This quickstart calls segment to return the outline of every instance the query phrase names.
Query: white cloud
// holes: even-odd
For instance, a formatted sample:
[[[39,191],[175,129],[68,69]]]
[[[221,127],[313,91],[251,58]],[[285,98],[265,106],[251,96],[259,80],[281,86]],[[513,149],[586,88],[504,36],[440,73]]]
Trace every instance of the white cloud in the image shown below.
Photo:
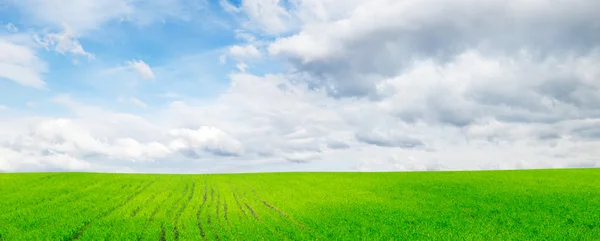
[[[44,118],[34,121],[27,132],[20,133],[10,140],[6,141],[3,148],[11,153],[17,153],[23,158],[8,161],[9,166],[18,167],[25,164],[27,166],[32,165],[44,168],[55,168],[67,170],[93,170],[92,167],[105,168],[110,159],[125,160],[152,160],[166,155],[171,152],[167,147],[155,142],[142,143],[130,138],[116,138],[108,140],[99,137],[99,133],[92,133],[84,123],[84,119],[75,120],[69,119]],[[101,163],[94,163],[89,161],[98,161],[95,156],[100,156]],[[36,159],[31,164],[23,161],[29,159]]]
[[[243,63],[240,63],[236,64],[236,68],[237,67],[239,71],[244,72],[245,72],[248,67],[248,65],[246,65],[246,64],[242,62]]]
[[[343,1],[339,0],[292,0],[291,3],[293,10],[291,10],[297,18],[301,20],[302,23],[307,24],[329,21],[336,21],[347,17],[361,4],[367,2],[363,0],[347,0]]]
[[[71,27],[73,32],[79,34],[86,34],[91,31],[96,30],[108,23],[127,21],[137,24],[145,25],[150,23],[163,21],[168,18],[183,19],[188,18],[197,11],[206,8],[206,2],[200,1],[167,0],[157,1],[106,0],[106,1],[85,0],[11,0],[10,2],[19,8],[32,21],[39,24],[52,26],[56,28],[60,28],[65,24]]]
[[[148,108],[148,105],[140,99],[133,97],[126,98],[122,96],[119,98],[119,102],[124,103],[128,103],[136,106],[142,108]]]
[[[294,164],[286,167],[295,170],[363,170],[367,171],[412,170],[504,169],[521,168],[588,166],[597,166],[596,151],[600,141],[591,135],[595,122],[581,121],[550,123],[545,125],[511,123],[497,120],[472,122],[465,127],[439,124],[435,121],[408,123],[390,113],[384,101],[360,99],[335,99],[322,92],[309,91],[304,85],[292,84],[283,75],[261,77],[245,74],[234,74],[231,88],[217,99],[209,102],[175,101],[165,109],[149,114],[150,118],[115,112],[79,103],[67,97],[57,97],[56,102],[74,110],[75,117],[67,119],[43,118],[30,121],[19,119],[9,123],[2,123],[0,143],[5,152],[24,156],[19,159],[4,159],[2,165],[5,170],[31,170],[37,168],[85,168],[65,159],[63,164],[45,156],[56,155],[84,161],[93,169],[151,171],[150,166],[175,172],[260,170],[285,163]]]
[[[228,51],[230,56],[234,58],[239,60],[242,59],[252,58],[256,58],[260,57],[260,52],[255,46],[251,45],[242,46],[238,45],[233,45],[235,46],[230,47]]]
[[[423,142],[415,138],[407,136],[404,133],[400,133],[396,130],[385,130],[376,129],[365,132],[359,132],[356,137],[359,141],[373,145],[388,147],[410,148],[414,148],[424,146]]]
[[[65,1],[59,0],[20,0],[12,2],[30,16],[31,19],[43,24],[49,24],[57,27],[61,27],[65,24],[71,27],[74,32],[79,33],[97,28],[106,22],[114,19],[125,18],[135,11],[129,0],[112,0],[104,1],[82,0],[69,0]]]
[[[222,8],[227,12],[232,13],[237,13],[241,11],[241,9],[236,7],[227,0],[219,0],[219,3]]]
[[[77,39],[79,36],[74,33],[69,26],[65,24],[63,27],[63,33],[50,33],[46,34],[41,37],[36,36],[36,41],[41,45],[48,50],[52,49],[57,52],[62,54],[69,53],[75,55],[85,56],[89,59],[94,59],[94,55],[90,53],[85,51],[82,46]]]
[[[154,1],[109,0],[105,1],[81,0],[9,0],[8,4],[15,6],[31,23],[44,27],[44,33],[40,36],[36,36],[36,41],[47,49],[51,49],[60,53],[69,53],[75,55],[85,56],[91,59],[95,56],[86,51],[78,39],[84,37],[88,37],[95,31],[111,23],[117,23],[125,21],[139,25],[145,25],[156,22],[163,22],[167,19],[188,19],[192,16],[196,16],[199,11],[208,9],[208,2],[202,1],[170,0]],[[16,31],[15,25],[7,26]],[[79,62],[75,58],[74,65]]]
[[[249,44],[231,46],[226,55],[237,61],[240,73],[230,74],[231,86],[215,99],[195,99],[180,96],[162,108],[158,107],[144,110],[145,116],[122,113],[80,103],[64,96],[55,98],[55,102],[71,110],[69,118],[18,116],[0,120],[0,170],[77,169],[194,172],[261,170],[326,170],[401,171],[570,167],[599,167],[600,142],[600,70],[600,40],[596,1],[492,1],[386,0],[364,1],[248,1],[237,8],[222,0],[221,4],[233,14],[247,14],[236,35]],[[258,76],[244,73],[251,58],[261,57],[260,49],[266,48],[271,56],[284,61],[289,71]],[[145,78],[153,78],[152,69],[140,60],[131,60],[127,64]],[[199,63],[188,59],[169,66],[175,70],[179,64]],[[2,61],[17,61],[6,56]],[[8,42],[12,48],[22,45]],[[125,100],[135,104],[135,98]]]
[[[148,106],[147,104],[140,100],[134,97],[131,97],[130,100],[132,103],[142,108],[147,108]]]
[[[272,34],[279,34],[288,32],[294,27],[292,15],[283,7],[281,1],[277,0],[244,0],[242,2],[241,9],[249,19],[245,24],[247,28],[266,32]]]
[[[219,61],[221,65],[226,64],[227,60],[227,55],[221,55],[220,57],[219,55]]]
[[[127,66],[137,72],[142,78],[147,79],[152,79],[155,77],[153,72],[149,65],[144,62],[145,61],[139,60],[132,60],[126,62]]]
[[[9,23],[5,25],[5,27],[9,32],[14,33],[15,33],[19,31],[17,27],[13,24],[11,23]]]
[[[524,49],[540,55],[553,54],[585,53],[586,49],[599,45],[600,34],[596,34],[600,28],[597,24],[600,20],[593,10],[600,6],[597,1],[580,1],[573,5],[571,1],[541,1],[526,3],[519,1],[441,1],[437,0],[417,1],[402,1],[377,0],[373,1],[327,1],[337,3],[346,11],[341,15],[336,4],[300,1],[292,11],[306,21],[299,32],[287,37],[279,38],[268,46],[269,54],[288,60],[293,66],[295,71],[310,75],[312,79],[318,79],[319,83],[312,83],[329,89],[332,94],[340,96],[358,96],[373,95],[375,91],[374,85],[380,80],[398,75],[411,66],[414,60],[450,61],[457,55],[473,49],[478,49],[488,54],[515,54]],[[314,12],[312,17],[301,17]],[[579,36],[575,42],[572,33]]]
[[[170,130],[169,134],[175,138],[169,145],[170,148],[174,150],[189,150],[194,151],[196,150],[207,151],[216,155],[239,155],[243,153],[243,147],[240,142],[218,128],[203,126],[196,130],[190,129],[178,129]]]
[[[237,29],[236,31],[235,29],[236,36],[235,34],[236,39],[242,40],[248,43],[252,43],[257,41],[257,39],[255,35],[251,33],[250,34],[247,30],[241,29]]]
[[[0,147],[0,171],[18,171],[22,170],[39,171],[57,170],[80,171],[89,171],[101,169],[102,168],[95,167],[89,163],[82,160],[77,159],[70,156],[61,154],[49,153],[42,155],[38,155],[31,153],[27,153],[20,151],[16,151],[6,148]],[[17,162],[14,160],[20,160]]]
[[[0,111],[7,110],[8,110],[10,109],[11,108],[5,105],[0,105]]]
[[[44,88],[45,82],[41,76],[46,70],[46,64],[36,54],[35,49],[26,45],[22,45],[17,43],[13,43],[0,36],[0,78],[5,78],[13,81],[21,85],[37,88]]]

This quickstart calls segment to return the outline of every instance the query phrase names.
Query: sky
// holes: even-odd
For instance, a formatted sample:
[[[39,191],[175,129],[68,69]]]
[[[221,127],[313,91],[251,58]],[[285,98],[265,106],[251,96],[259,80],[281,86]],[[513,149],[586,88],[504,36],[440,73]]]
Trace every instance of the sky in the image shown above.
[[[162,0],[0,0],[0,172],[70,171],[144,173],[219,173],[297,171],[420,171],[600,167],[600,14],[600,0]]]

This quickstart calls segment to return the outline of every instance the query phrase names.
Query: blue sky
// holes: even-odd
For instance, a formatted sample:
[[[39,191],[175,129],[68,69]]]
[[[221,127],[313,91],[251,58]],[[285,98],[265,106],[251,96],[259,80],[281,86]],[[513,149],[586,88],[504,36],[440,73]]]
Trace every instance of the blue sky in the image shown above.
[[[0,6],[0,171],[207,172],[286,171],[389,171],[597,167],[600,131],[600,20],[595,10],[600,4],[595,0],[559,1],[391,0],[216,0],[212,1],[170,0],[6,0]]]
[[[165,104],[156,96],[168,92],[174,92],[209,98],[213,97],[225,89],[228,84],[227,73],[233,69],[232,64],[219,64],[218,57],[226,53],[227,47],[241,42],[235,38],[233,22],[221,9],[218,2],[206,2],[206,9],[198,10],[202,17],[185,19],[167,18],[159,18],[152,23],[122,22],[117,19],[107,19],[87,28],[80,38],[76,39],[86,52],[93,55],[93,59],[76,54],[65,53],[49,50],[38,50],[37,55],[45,61],[48,70],[43,76],[47,89],[43,91],[33,91],[14,84],[3,82],[3,101],[8,106],[17,106],[29,101],[41,101],[59,93],[67,93],[75,97],[99,101],[113,100],[120,95],[141,95],[153,105]],[[2,9],[3,25],[10,24],[24,34],[39,34],[45,32],[63,31],[60,26],[47,25],[43,22],[35,21],[27,10],[9,5]],[[163,69],[153,80],[140,86],[141,78],[115,69],[125,67],[125,61],[140,60],[150,66]],[[193,63],[188,63],[175,69],[168,66],[187,59],[193,59]],[[5,34],[10,34],[9,29],[2,29]],[[220,24],[212,24],[204,21],[218,22]],[[69,2],[56,1],[61,5]]]

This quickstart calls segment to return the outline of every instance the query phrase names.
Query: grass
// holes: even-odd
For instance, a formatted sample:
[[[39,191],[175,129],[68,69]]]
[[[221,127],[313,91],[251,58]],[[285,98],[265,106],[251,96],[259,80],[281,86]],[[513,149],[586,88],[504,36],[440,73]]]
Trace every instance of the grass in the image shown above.
[[[0,240],[273,240],[464,240],[600,240],[600,169],[459,172],[379,173],[287,173],[208,175],[165,175],[66,173],[0,174]]]

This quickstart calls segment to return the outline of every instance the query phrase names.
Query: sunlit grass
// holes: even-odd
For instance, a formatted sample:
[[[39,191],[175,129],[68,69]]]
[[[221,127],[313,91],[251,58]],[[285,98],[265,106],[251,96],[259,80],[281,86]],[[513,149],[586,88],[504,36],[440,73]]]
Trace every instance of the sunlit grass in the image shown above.
[[[474,172],[372,173],[288,173],[209,175],[153,175],[68,173],[0,174],[0,240],[216,240],[280,240],[284,239],[305,240],[372,240],[376,239],[459,240],[598,240],[600,236],[600,169],[573,169],[563,170],[499,171]]]

